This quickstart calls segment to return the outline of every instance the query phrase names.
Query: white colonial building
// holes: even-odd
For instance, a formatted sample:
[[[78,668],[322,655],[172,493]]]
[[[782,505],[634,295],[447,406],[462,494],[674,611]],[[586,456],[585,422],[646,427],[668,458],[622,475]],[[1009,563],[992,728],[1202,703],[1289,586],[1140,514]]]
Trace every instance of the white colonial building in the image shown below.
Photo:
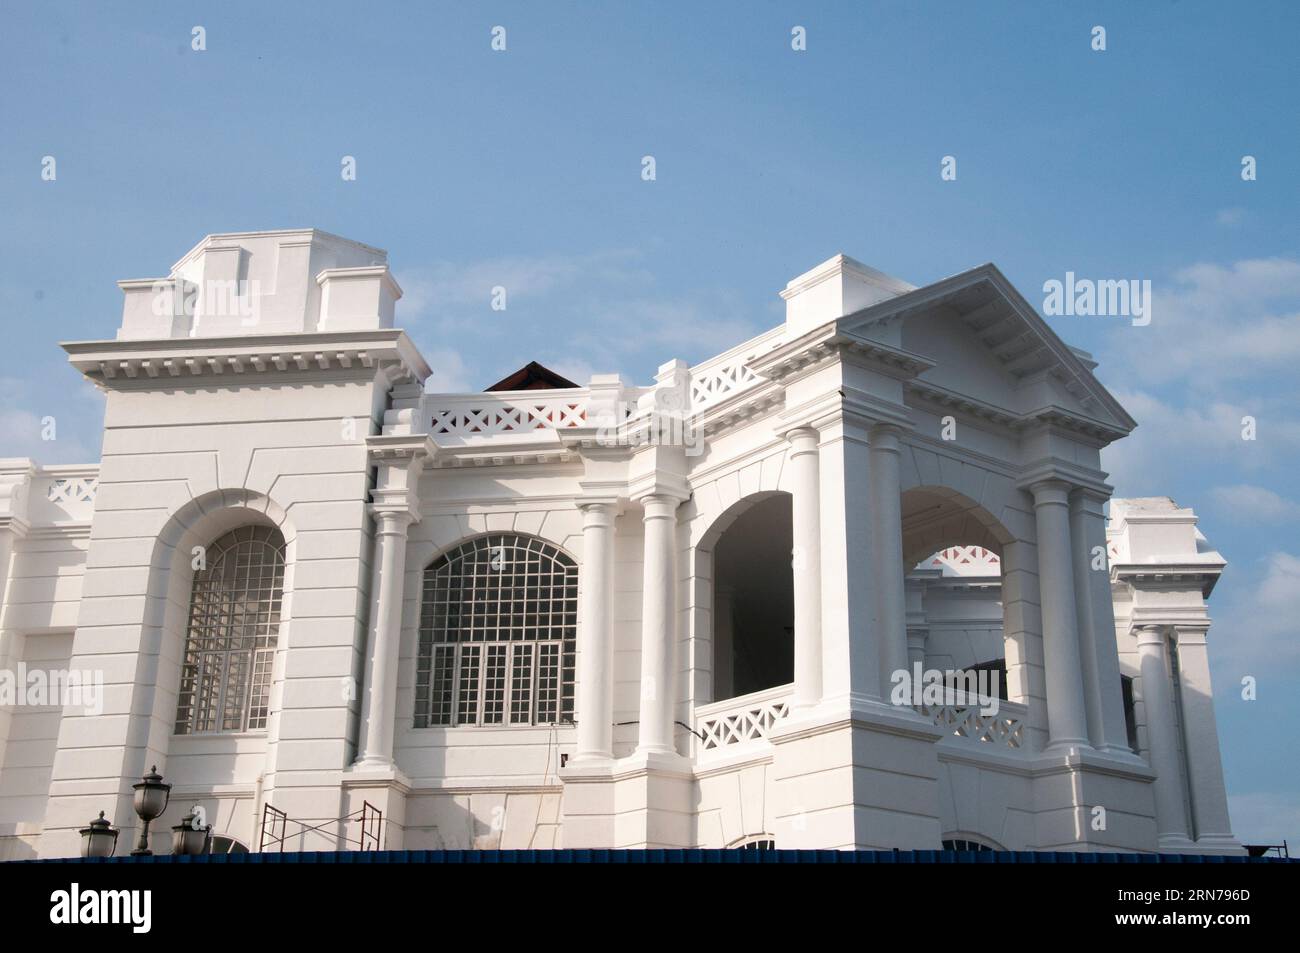
[[[209,235],[160,279],[123,281],[124,317],[114,339],[64,344],[73,367],[107,394],[102,460],[69,467],[0,459],[0,690],[0,858],[77,854],[80,829],[101,812],[131,837],[131,785],[155,764],[174,789],[153,846],[167,851],[170,826],[197,805],[224,849],[724,846],[774,842],[778,848],[938,848],[945,842],[986,848],[1240,852],[1229,823],[1210,686],[1205,601],[1225,563],[1197,531],[1195,514],[1163,498],[1112,501],[1098,453],[1135,424],[1095,377],[1089,355],[1065,345],[992,264],[918,289],[839,255],[785,285],[785,323],[695,366],[669,360],[648,387],[603,374],[578,387],[533,364],[485,393],[448,394],[394,317],[400,293],[381,250],[312,230]],[[926,671],[997,673],[994,699],[899,697],[895,674]]]

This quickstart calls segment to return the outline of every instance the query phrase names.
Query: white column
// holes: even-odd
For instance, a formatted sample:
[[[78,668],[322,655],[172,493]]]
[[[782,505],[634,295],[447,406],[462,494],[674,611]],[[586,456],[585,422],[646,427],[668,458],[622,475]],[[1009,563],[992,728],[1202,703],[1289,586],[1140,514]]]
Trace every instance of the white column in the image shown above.
[[[1078,624],[1069,516],[1068,483],[1052,480],[1035,483],[1031,489],[1035,505],[1045,673],[1049,728],[1049,747],[1089,746],[1077,628]]]
[[[651,494],[641,499],[644,510],[644,554],[640,710],[638,751],[642,753],[673,753],[674,649],[676,638],[676,585],[675,562],[677,498],[666,494]]]
[[[840,416],[818,422],[822,604],[823,701],[849,707],[859,702],[878,703],[880,698],[878,633],[872,623],[872,534],[869,444],[862,427]]]
[[[1213,846],[1214,842],[1237,844],[1232,835],[1222,769],[1207,650],[1206,628],[1179,625],[1176,629],[1185,746],[1196,840],[1200,844]]]
[[[1073,493],[1070,500],[1070,521],[1081,659],[1089,737],[1093,746],[1101,750],[1129,753],[1124,717],[1112,598],[1106,550],[1105,523],[1102,507],[1107,497],[1082,487]]]
[[[577,692],[578,696],[576,762],[612,760],[613,663],[614,659],[613,618],[614,529],[617,507],[612,501],[579,503],[583,516],[583,560],[581,570],[581,625],[579,631]]]
[[[909,669],[906,621],[905,574],[902,547],[899,429],[892,425],[880,425],[873,428],[870,439],[872,534],[875,593],[875,610],[873,614],[879,633],[880,661],[880,682],[883,692],[889,690],[893,673]]]
[[[1148,759],[1157,776],[1153,784],[1156,806],[1156,822],[1160,840],[1187,840],[1187,827],[1172,696],[1167,659],[1167,639],[1162,626],[1145,624],[1138,629],[1137,638],[1141,679],[1140,688],[1145,711]]]
[[[809,708],[818,704],[822,696],[822,633],[821,616],[822,582],[821,577],[820,486],[817,430],[801,426],[786,435],[790,445],[789,460],[791,473],[793,546],[792,561],[794,606],[794,708]]]
[[[408,529],[414,516],[407,507],[371,507],[376,521],[375,558],[372,574],[372,591],[377,593],[374,616],[368,633],[364,677],[363,716],[362,733],[363,745],[356,765],[369,769],[387,769],[393,766],[393,744],[401,622]]]

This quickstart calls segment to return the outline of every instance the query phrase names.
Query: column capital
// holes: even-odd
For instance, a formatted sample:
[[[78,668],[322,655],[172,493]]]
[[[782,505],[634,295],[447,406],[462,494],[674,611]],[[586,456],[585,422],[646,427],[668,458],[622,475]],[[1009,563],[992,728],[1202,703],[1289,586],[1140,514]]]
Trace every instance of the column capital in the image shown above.
[[[809,424],[801,424],[778,433],[790,444],[792,454],[813,453],[817,451],[820,438],[818,430]]]
[[[575,500],[575,505],[584,515],[584,521],[586,525],[593,525],[602,517],[612,519],[617,516],[621,508],[620,501],[615,497],[602,497],[598,498],[585,497]]]
[[[1152,644],[1165,645],[1167,627],[1161,624],[1149,623],[1145,623],[1134,626],[1134,630],[1139,646]]]
[[[1033,497],[1035,507],[1051,505],[1059,505],[1068,506],[1070,492],[1073,488],[1072,484],[1066,481],[1058,479],[1045,479],[1034,482],[1028,488]]]
[[[653,492],[637,497],[635,501],[642,505],[644,511],[643,516],[643,521],[647,521],[659,519],[675,519],[677,509],[684,500],[678,494],[658,492]]]
[[[871,449],[875,451],[898,453],[901,447],[901,438],[909,430],[894,422],[881,422],[871,427],[869,437]]]
[[[1096,507],[1096,512],[1101,513],[1101,507],[1111,499],[1113,493],[1109,487],[1104,489],[1092,484],[1075,484],[1072,489],[1072,499],[1076,499],[1085,505],[1090,504]]]
[[[1114,488],[1104,482],[1105,473],[1080,466],[1064,459],[1049,457],[1031,463],[1022,468],[1017,484],[1019,488],[1035,494],[1037,486],[1058,484],[1064,488],[1067,496],[1074,493],[1085,493],[1104,502],[1110,498]]]
[[[674,509],[690,498],[690,493],[685,490],[660,484],[631,495],[630,500],[644,507],[657,506],[670,506]]]
[[[376,501],[369,506],[369,511],[376,524],[376,532],[385,535],[405,535],[411,524],[419,521],[419,513],[405,501],[384,500],[383,502]]]

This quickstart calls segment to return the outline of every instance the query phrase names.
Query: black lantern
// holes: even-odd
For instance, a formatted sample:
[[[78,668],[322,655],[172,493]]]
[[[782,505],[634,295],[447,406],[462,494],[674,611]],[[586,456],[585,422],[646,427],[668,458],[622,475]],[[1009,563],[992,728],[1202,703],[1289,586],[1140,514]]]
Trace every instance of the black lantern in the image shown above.
[[[119,831],[110,824],[105,818],[105,813],[101,811],[98,818],[91,821],[87,827],[80,830],[82,840],[81,857],[110,857],[114,854]]]
[[[211,825],[199,826],[199,819],[193,807],[182,819],[180,824],[172,827],[172,855],[200,855],[208,852],[211,839]]]
[[[134,810],[143,822],[137,845],[132,852],[132,856],[153,854],[148,845],[149,824],[165,811],[169,801],[171,785],[164,783],[158,773],[155,764],[142,780],[133,785],[134,795]]]

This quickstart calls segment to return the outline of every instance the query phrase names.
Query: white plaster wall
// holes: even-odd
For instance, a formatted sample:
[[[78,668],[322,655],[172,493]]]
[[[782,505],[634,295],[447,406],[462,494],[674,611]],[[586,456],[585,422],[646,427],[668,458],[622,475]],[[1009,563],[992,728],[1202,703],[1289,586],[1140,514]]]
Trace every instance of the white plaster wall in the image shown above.
[[[558,847],[560,786],[557,775],[561,759],[574,751],[574,726],[414,727],[414,689],[423,571],[440,553],[484,532],[516,532],[545,539],[575,558],[581,571],[583,553],[582,516],[577,507],[579,469],[569,466],[497,468],[487,480],[483,471],[432,470],[421,479],[422,519],[411,527],[408,544],[396,710],[395,759],[410,781],[413,792],[406,798],[404,846],[413,849]],[[639,663],[641,563],[640,510],[618,517],[616,553],[616,672],[632,671],[631,687],[621,681],[616,691],[616,720],[635,720]],[[636,725],[622,732],[635,745]],[[632,714],[626,715],[629,689]]]
[[[343,689],[348,679],[359,677],[369,575],[370,530],[365,504],[369,474],[363,439],[377,428],[379,396],[373,372],[357,371],[350,379],[285,378],[273,384],[250,380],[232,388],[214,380],[115,390],[107,400],[104,451],[73,654],[73,667],[99,669],[105,673],[107,706],[103,718],[64,718],[53,780],[49,852],[75,850],[75,829],[104,808],[126,829],[135,823],[126,800],[130,783],[154,762],[181,791],[253,795],[259,784],[275,804],[306,823],[338,816],[338,772],[352,759],[357,701]],[[182,739],[173,745],[176,692],[188,605],[190,546],[205,545],[237,524],[268,519],[284,532],[289,550],[271,726],[259,736]],[[267,757],[270,742],[278,742],[274,758]]]
[[[62,711],[61,705],[19,706],[12,712],[0,767],[0,861],[35,856],[35,837],[43,824]],[[29,672],[36,670],[51,672],[67,670],[72,648],[72,631],[25,635],[18,656]]]

